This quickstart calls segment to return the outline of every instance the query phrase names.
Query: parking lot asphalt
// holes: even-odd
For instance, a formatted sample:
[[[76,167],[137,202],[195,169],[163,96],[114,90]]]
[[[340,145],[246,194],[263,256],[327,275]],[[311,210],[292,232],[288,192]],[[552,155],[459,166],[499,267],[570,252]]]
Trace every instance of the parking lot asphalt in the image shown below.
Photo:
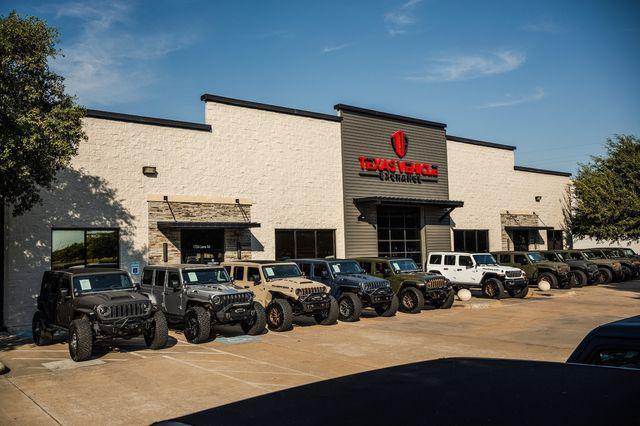
[[[188,344],[179,330],[172,330],[167,348],[157,351],[147,350],[142,339],[120,340],[98,347],[93,359],[83,363],[75,363],[69,359],[66,342],[58,342],[39,347],[34,346],[27,336],[0,336],[0,360],[10,371],[0,377],[0,424],[145,424],[186,414],[294,386],[369,370],[444,357],[488,357],[556,361],[563,362],[586,334],[597,325],[640,314],[640,281],[570,290],[534,291],[525,299],[488,300],[475,298],[468,302],[456,301],[451,310],[427,310],[415,315],[400,313],[394,318],[381,318],[366,312],[360,322],[321,327],[304,318],[297,321],[293,330],[285,333],[268,332],[258,337],[241,336],[239,328],[225,327],[215,340],[198,345]]]

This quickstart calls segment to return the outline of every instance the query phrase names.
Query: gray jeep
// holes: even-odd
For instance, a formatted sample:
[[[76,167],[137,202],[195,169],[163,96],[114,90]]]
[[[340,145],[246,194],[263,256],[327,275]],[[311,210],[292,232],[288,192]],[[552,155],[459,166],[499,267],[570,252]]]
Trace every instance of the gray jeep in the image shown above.
[[[239,324],[246,335],[259,335],[265,330],[266,316],[264,308],[254,301],[253,292],[236,288],[224,267],[216,265],[177,264],[175,265],[151,265],[143,268],[141,290],[151,299],[152,303],[162,310],[170,323],[182,323],[185,337],[191,343],[200,343],[215,338],[214,326],[224,324]]]

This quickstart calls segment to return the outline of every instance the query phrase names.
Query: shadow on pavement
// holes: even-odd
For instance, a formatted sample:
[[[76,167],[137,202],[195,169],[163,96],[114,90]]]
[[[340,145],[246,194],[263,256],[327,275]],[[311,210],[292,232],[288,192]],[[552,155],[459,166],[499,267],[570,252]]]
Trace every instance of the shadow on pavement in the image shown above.
[[[159,424],[222,425],[253,425],[272,421],[279,426],[288,425],[325,425],[335,424],[378,425],[417,424],[492,424],[561,424],[565,425],[608,424],[637,424],[637,392],[640,381],[640,371],[613,368],[545,362],[471,358],[450,358],[411,364],[371,371],[310,384],[264,395],[173,419]]]

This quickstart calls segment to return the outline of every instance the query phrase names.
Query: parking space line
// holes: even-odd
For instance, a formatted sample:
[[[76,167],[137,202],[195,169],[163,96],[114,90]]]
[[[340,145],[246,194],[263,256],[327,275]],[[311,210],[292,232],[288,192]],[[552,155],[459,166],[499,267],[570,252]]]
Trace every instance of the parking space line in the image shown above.
[[[205,368],[197,364],[192,363],[188,361],[178,359],[167,355],[163,355],[164,358],[172,360],[180,363],[185,364],[198,369],[216,374],[231,380],[233,380],[264,391],[269,391],[262,385],[256,384],[252,382],[248,381],[228,375],[216,370]]]
[[[217,369],[210,369],[207,371],[220,371],[228,373],[235,373],[258,374],[271,374],[284,375],[305,376],[309,376],[305,373],[286,372],[264,371],[239,370]]]
[[[15,357],[17,358],[12,358],[10,359],[17,360],[63,360],[68,358],[52,357]]]
[[[326,380],[326,378],[310,373],[288,367],[282,366],[265,361],[259,360],[255,360],[251,358],[245,356],[232,353],[228,352],[218,349],[205,346],[204,345],[204,349],[218,353],[236,357],[247,360],[256,362],[260,364],[267,365],[274,367],[283,369],[302,374],[303,375],[313,377],[322,380]]]

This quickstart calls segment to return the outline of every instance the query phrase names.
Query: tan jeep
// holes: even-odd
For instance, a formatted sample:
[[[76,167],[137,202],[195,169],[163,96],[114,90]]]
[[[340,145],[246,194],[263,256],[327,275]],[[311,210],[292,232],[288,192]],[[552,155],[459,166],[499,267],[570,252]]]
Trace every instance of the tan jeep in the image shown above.
[[[266,309],[267,323],[270,329],[274,331],[285,331],[292,328],[293,316],[298,315],[313,316],[317,323],[324,325],[331,325],[337,322],[339,310],[337,302],[330,294],[330,287],[307,279],[303,275],[297,264],[290,262],[260,261],[235,261],[222,264],[233,279],[236,286],[251,290],[254,294],[254,301],[258,302]]]

